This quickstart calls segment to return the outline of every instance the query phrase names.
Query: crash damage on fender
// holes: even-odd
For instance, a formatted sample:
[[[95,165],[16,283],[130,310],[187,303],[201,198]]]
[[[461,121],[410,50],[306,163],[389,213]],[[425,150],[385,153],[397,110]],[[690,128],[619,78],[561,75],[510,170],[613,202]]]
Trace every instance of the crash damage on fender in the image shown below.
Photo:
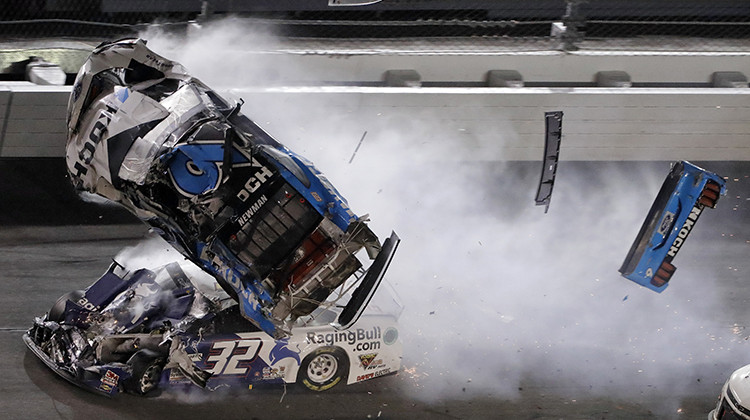
[[[66,160],[71,180],[78,189],[96,194],[124,205],[189,259],[211,275],[231,297],[238,301],[241,314],[275,339],[287,336],[296,319],[309,314],[352,278],[353,296],[334,324],[344,329],[356,322],[382,280],[400,240],[394,232],[382,243],[366,224],[366,217],[357,216],[327,178],[306,159],[288,149],[240,112],[242,102],[231,104],[210,88],[188,74],[184,67],[151,51],[141,39],[129,39],[103,44],[95,49],[78,74],[69,100]],[[365,263],[358,258],[360,250],[366,251]]]
[[[23,337],[24,342],[49,368],[70,382],[90,391],[109,396],[122,392],[146,394],[158,389],[182,390],[196,386],[212,391],[220,389],[246,389],[263,384],[300,383],[313,391],[325,391],[341,383],[350,384],[398,372],[402,353],[397,322],[402,307],[395,294],[382,293],[353,327],[341,332],[330,325],[338,316],[341,309],[321,307],[295,321],[292,337],[275,340],[242,316],[238,303],[222,290],[211,286],[189,271],[198,268],[184,260],[152,269],[128,270],[116,263],[88,288],[63,295],[45,316],[38,317]]]

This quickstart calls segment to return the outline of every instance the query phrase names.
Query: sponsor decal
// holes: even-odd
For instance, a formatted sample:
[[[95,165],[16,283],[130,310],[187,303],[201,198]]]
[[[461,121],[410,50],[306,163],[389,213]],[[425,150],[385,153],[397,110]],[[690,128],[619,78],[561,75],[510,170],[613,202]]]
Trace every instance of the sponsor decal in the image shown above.
[[[262,379],[267,380],[284,379],[286,371],[284,366],[277,368],[268,367],[264,367],[262,371]]]
[[[369,353],[363,354],[358,356],[360,360],[361,365],[364,369],[369,370],[376,369],[385,366],[383,359],[376,359],[378,353]]]
[[[343,331],[323,333],[308,332],[306,338],[309,343],[316,344],[321,344],[332,345],[338,343],[346,343],[350,345],[361,344],[370,344],[372,348],[360,348],[359,351],[374,350],[379,348],[381,337],[381,328],[378,326],[368,329],[360,328]],[[374,340],[367,343],[362,343],[366,340]]]
[[[119,375],[108,369],[101,378],[100,382],[99,389],[105,392],[110,393],[114,390],[117,385],[119,381]]]
[[[267,198],[264,194],[241,215],[237,221],[240,227],[241,228],[248,223],[251,219],[254,214],[267,202]]]
[[[101,141],[107,129],[107,127],[112,118],[112,113],[116,110],[108,106],[106,111],[101,111],[87,139],[79,153],[79,161],[75,163],[74,167],[75,173],[73,173],[73,177],[80,177],[86,175],[88,171],[85,165],[89,165],[93,159],[96,148]]]
[[[379,341],[372,341],[370,342],[364,342],[356,343],[354,346],[354,350],[357,351],[361,351],[376,350],[380,349],[381,345],[380,347],[381,342]]]
[[[674,223],[674,213],[670,212],[667,211],[664,216],[660,225],[658,232],[660,235],[665,236],[671,228],[673,223]]]
[[[98,311],[100,308],[97,306],[88,301],[89,300],[85,297],[81,297],[77,303],[80,306],[89,311]]]
[[[251,194],[258,190],[258,188],[275,174],[265,166],[261,164],[254,158],[252,159],[251,167],[258,168],[256,171],[246,182],[237,195],[237,197],[240,201],[245,202],[249,198]]]
[[[100,381],[104,384],[106,384],[112,386],[112,387],[117,386],[119,379],[119,375],[110,370],[107,370],[107,371]]]
[[[695,223],[700,215],[702,211],[702,205],[696,204],[691,210],[691,211],[670,248],[667,254],[670,257],[675,257],[677,253],[686,239],[690,233]]]
[[[360,375],[356,378],[358,382],[373,378],[374,377],[374,373],[368,373],[370,374]]]
[[[397,341],[398,337],[398,330],[394,327],[388,327],[385,332],[383,336],[383,342],[387,345],[391,345],[395,343]]]
[[[358,375],[356,381],[358,382],[374,378],[385,375],[391,373],[391,369],[389,368],[385,368],[374,372],[363,375]]]
[[[377,355],[377,353],[369,353],[367,354],[362,354],[358,356],[360,360],[362,367],[366,368],[371,365]]]

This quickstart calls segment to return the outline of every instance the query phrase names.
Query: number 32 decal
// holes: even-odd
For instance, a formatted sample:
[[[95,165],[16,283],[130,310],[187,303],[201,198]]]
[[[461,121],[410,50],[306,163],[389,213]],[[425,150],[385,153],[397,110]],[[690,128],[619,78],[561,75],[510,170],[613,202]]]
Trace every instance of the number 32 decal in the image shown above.
[[[213,367],[207,370],[216,375],[222,374],[229,375],[242,375],[247,373],[248,367],[248,363],[240,364],[242,362],[251,362],[256,358],[262,345],[262,341],[258,338],[254,339],[244,339],[228,341],[222,341],[214,342],[210,353],[205,362],[210,366],[213,362]]]

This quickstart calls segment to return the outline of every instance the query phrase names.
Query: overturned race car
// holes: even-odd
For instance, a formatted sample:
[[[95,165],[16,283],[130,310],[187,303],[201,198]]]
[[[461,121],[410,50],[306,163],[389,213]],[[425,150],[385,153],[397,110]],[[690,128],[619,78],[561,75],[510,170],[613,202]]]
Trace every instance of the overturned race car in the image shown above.
[[[725,180],[716,174],[705,170],[686,161],[680,161],[673,164],[670,172],[666,178],[646,218],[619,271],[625,277],[643,286],[660,293],[666,288],[676,269],[672,263],[705,208],[714,208],[721,195],[726,193]]]
[[[196,280],[184,265],[174,262],[157,268],[129,271],[116,263],[98,280],[85,290],[74,291],[61,297],[46,315],[39,317],[23,337],[25,343],[45,364],[63,378],[85,389],[109,396],[122,392],[146,394],[156,389],[184,390],[197,385],[208,390],[252,388],[262,384],[300,383],[313,391],[325,391],[341,383],[349,384],[395,373],[399,370],[402,351],[397,323],[402,307],[395,294],[382,292],[353,327],[345,331],[334,329],[330,324],[338,315],[338,308],[322,307],[296,320],[291,337],[275,340],[241,316],[238,304],[223,291]]]
[[[382,243],[366,224],[366,218],[356,216],[342,196],[310,162],[286,148],[239,111],[242,103],[231,104],[198,80],[190,76],[182,66],[151,51],[141,39],[128,39],[101,45],[94,50],[77,75],[68,105],[67,167],[73,183],[80,190],[95,193],[125,206],[198,266],[210,273],[228,294],[238,301],[242,315],[274,338],[285,338],[297,318],[311,313],[339,287],[355,287],[352,298],[335,323],[344,330],[357,320],[383,278],[400,240],[394,232]],[[367,270],[356,254],[364,248],[371,262]]]

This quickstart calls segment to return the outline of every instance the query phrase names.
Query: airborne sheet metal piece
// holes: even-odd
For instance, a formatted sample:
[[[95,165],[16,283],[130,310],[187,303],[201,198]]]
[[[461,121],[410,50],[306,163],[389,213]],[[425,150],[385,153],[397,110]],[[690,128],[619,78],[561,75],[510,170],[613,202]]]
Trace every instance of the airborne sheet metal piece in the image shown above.
[[[562,125],[563,111],[545,112],[545,145],[542,171],[535,200],[536,205],[545,205],[545,214],[548,211],[555,179],[559,158],[559,154],[562,131]]]
[[[227,293],[238,301],[243,316],[275,338],[285,337],[296,318],[312,313],[321,304],[333,305],[334,290],[352,288],[365,276],[366,261],[360,261],[359,251],[366,250],[369,260],[375,260],[381,247],[380,241],[331,183],[313,164],[282,145],[239,111],[242,103],[230,104],[178,64],[149,50],[142,39],[127,39],[98,46],[78,73],[69,102],[66,159],[71,180],[78,189],[98,194],[128,208],[195,264],[211,274]]]
[[[672,261],[679,251],[705,208],[714,208],[720,196],[726,193],[725,180],[721,177],[686,161],[674,163],[649,211],[647,216],[619,271],[626,278],[657,292],[662,292],[667,286],[676,269]]]

